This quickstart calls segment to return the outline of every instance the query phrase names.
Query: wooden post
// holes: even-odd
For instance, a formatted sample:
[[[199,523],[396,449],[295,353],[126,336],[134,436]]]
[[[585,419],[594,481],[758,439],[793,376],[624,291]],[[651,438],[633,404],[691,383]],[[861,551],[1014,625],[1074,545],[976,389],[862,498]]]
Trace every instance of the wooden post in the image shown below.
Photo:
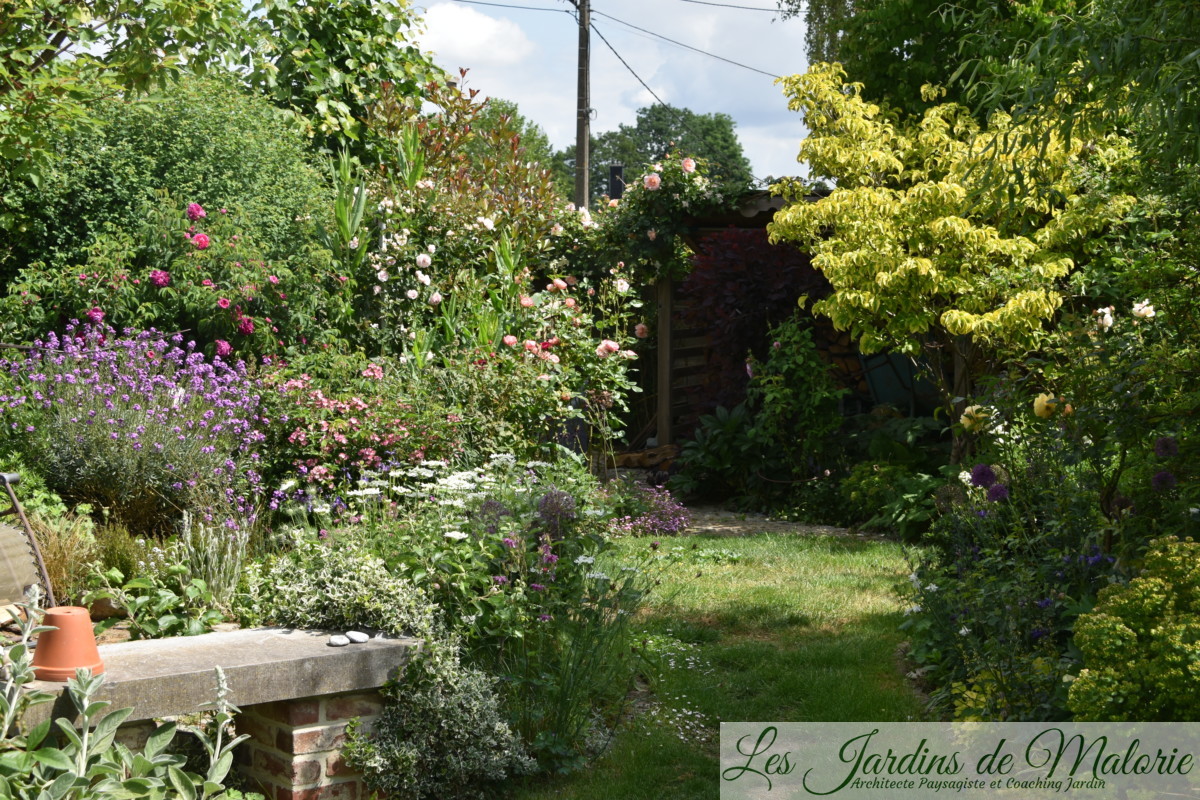
[[[657,376],[657,443],[659,447],[673,443],[672,417],[672,297],[673,281],[668,277],[662,277],[657,284],[658,325],[657,347],[658,353]]]

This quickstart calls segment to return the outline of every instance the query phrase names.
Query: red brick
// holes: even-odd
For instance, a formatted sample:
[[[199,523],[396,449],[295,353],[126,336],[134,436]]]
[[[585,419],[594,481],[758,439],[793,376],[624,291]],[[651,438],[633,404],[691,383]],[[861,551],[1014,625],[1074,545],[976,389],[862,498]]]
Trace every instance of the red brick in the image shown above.
[[[293,731],[289,734],[281,731],[276,741],[277,749],[299,755],[333,750],[342,746],[346,739],[346,723],[333,723],[320,727]]]
[[[236,733],[241,734],[248,734],[253,742],[269,746],[276,740],[277,725],[257,714],[248,714],[244,713],[237,716],[236,721]]]
[[[280,722],[293,726],[309,725],[319,721],[319,713],[320,701],[315,698],[300,699],[252,705],[242,711],[250,713],[256,713],[270,720]]]
[[[279,782],[294,786],[315,783],[321,779],[322,763],[318,760],[291,759],[260,749],[254,753],[252,764],[253,768],[261,771],[273,777]]]
[[[361,792],[362,785],[359,781],[353,780],[317,787],[298,789],[291,789],[280,787],[276,789],[275,800],[358,800],[359,796],[366,797],[366,793]]]
[[[332,778],[351,776],[359,776],[358,772],[347,764],[341,751],[330,754],[327,758],[325,764],[325,777]]]
[[[378,714],[382,708],[382,697],[375,692],[367,694],[357,694],[332,697],[324,700],[324,718],[328,721],[342,720]]]

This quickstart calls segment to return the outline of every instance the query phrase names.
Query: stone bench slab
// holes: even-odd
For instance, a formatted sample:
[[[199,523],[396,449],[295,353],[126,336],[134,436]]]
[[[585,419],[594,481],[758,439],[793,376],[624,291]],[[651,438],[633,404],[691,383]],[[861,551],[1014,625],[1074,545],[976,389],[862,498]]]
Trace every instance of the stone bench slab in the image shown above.
[[[255,628],[185,637],[133,641],[102,645],[98,648],[105,667],[103,688],[96,699],[111,700],[113,709],[132,707],[131,721],[183,715],[196,712],[216,698],[215,667],[223,668],[230,689],[228,699],[236,705],[242,706],[379,688],[393,678],[421,642],[407,637],[379,638],[342,647],[328,646],[330,632],[284,628]],[[26,714],[26,728],[52,716],[78,717],[62,683],[37,681],[29,686],[60,695],[57,701],[36,706]]]

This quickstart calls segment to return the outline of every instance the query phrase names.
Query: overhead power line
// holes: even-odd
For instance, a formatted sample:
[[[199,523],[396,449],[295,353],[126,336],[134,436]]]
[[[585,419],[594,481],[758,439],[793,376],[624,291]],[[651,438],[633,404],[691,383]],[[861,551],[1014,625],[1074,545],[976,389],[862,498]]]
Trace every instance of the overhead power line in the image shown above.
[[[592,10],[593,15],[601,16],[633,29],[650,35],[681,47],[769,77],[778,79],[780,76],[712,53],[665,36],[661,34],[633,24],[597,10]]]
[[[515,9],[537,11],[546,11],[558,13],[564,13],[570,15],[572,12],[566,9],[529,6],[492,2],[487,2],[484,0],[454,0],[454,2],[486,6]]]
[[[778,8],[773,8],[751,7],[725,3],[711,2],[708,0],[681,0],[684,2],[711,6],[745,10],[774,13],[778,13]]]

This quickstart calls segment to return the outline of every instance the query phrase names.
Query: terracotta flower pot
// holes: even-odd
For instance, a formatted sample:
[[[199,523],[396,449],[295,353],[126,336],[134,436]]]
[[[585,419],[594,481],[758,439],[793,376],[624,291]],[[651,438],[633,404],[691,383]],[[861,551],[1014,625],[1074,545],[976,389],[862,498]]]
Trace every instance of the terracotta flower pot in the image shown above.
[[[81,607],[66,606],[46,609],[43,624],[57,629],[40,633],[34,653],[33,664],[38,679],[49,681],[66,681],[75,675],[77,668],[88,668],[94,675],[104,672],[88,610]]]

